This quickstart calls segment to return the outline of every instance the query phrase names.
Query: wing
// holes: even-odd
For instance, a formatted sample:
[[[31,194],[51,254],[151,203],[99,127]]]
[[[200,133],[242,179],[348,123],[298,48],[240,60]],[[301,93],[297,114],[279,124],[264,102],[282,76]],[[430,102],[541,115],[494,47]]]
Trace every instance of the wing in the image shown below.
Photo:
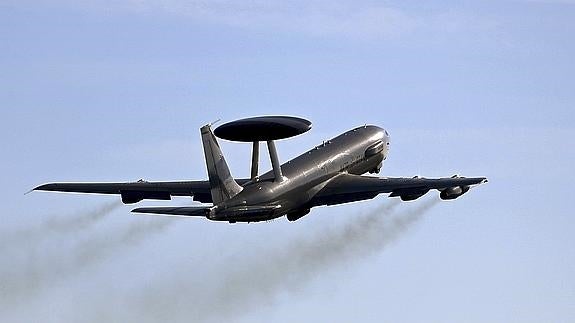
[[[83,193],[108,194],[120,194],[123,202],[127,204],[139,202],[144,199],[170,200],[172,196],[193,196],[194,200],[206,203],[212,203],[209,181],[183,181],[161,182],[149,182],[140,180],[136,182],[114,183],[52,183],[41,185],[32,190]],[[239,180],[240,185],[248,180]]]
[[[449,178],[439,178],[435,179],[421,178],[384,178],[345,174],[341,174],[336,177],[327,183],[326,186],[315,195],[311,202],[313,206],[322,205],[331,205],[356,201],[370,199],[382,193],[391,193],[389,197],[400,196],[402,200],[413,200],[422,196],[432,189],[436,189],[441,191],[441,199],[453,199],[463,194],[469,190],[470,186],[488,182],[485,177],[468,178],[456,176]]]

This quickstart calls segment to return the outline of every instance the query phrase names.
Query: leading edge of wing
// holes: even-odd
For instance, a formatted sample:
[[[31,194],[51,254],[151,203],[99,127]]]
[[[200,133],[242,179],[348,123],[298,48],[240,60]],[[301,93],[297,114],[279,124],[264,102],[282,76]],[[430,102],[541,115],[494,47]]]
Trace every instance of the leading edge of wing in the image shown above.
[[[195,190],[209,190],[209,181],[184,181],[156,182],[138,181],[136,182],[106,182],[98,183],[94,182],[82,183],[50,183],[41,185],[34,188],[33,191],[51,191],[75,193],[115,194],[119,194],[123,191],[164,191],[172,193],[172,195],[188,195]]]
[[[126,190],[133,191],[167,191],[175,193],[188,193],[189,195],[191,189],[205,189],[209,190],[210,185],[208,181],[184,181],[162,182],[149,182],[140,180],[136,182],[124,182],[120,183],[116,182],[98,183],[50,183],[41,185],[34,188],[33,191],[48,191],[59,192],[82,193],[111,194],[118,194],[122,191]]]
[[[173,195],[189,196],[197,192],[210,193],[210,184],[208,180],[178,181],[163,181],[151,182],[140,180],[135,182],[69,182],[49,183],[40,185],[29,191],[50,191],[76,193],[114,194],[121,194],[122,191],[128,191],[155,192],[153,191],[169,192]],[[237,179],[238,184],[243,185],[249,181],[249,179]]]

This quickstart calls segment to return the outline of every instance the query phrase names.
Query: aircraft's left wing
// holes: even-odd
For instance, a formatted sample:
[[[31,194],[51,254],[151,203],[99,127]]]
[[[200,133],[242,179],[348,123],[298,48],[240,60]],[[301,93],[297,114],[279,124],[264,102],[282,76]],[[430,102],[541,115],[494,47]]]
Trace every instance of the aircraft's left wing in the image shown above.
[[[346,174],[342,174],[337,176],[327,183],[325,187],[318,192],[311,201],[312,206],[321,205],[331,205],[356,201],[370,199],[382,193],[391,193],[389,197],[398,196],[403,200],[413,200],[422,196],[432,189],[440,190],[441,199],[453,199],[458,197],[468,191],[471,186],[487,182],[486,177],[480,177],[468,178],[456,176],[448,178],[438,178],[432,179],[415,177],[413,178],[399,178],[375,177]]]
[[[84,193],[107,194],[120,194],[124,203],[135,203],[145,199],[170,200],[172,196],[194,196],[194,200],[207,203],[212,202],[211,198],[209,181],[182,181],[160,182],[149,182],[141,180],[136,182],[112,183],[52,183],[41,185],[32,190]]]

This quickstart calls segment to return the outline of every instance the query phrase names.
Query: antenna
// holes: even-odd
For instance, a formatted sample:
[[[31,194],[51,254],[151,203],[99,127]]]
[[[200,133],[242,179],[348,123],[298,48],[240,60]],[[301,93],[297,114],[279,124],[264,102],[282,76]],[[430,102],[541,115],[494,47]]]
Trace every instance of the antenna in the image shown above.
[[[251,179],[257,181],[260,148],[259,145],[261,141],[266,142],[274,174],[274,181],[280,182],[284,180],[274,140],[284,139],[298,135],[310,130],[311,126],[311,122],[307,120],[295,117],[283,116],[265,116],[263,117],[255,117],[242,119],[227,123],[216,128],[214,134],[220,138],[233,141],[248,142],[252,142]]]

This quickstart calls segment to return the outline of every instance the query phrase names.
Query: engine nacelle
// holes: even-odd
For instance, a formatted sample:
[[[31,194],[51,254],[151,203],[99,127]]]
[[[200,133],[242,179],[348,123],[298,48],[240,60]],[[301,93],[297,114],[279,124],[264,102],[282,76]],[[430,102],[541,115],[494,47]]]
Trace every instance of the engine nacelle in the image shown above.
[[[440,194],[440,198],[443,200],[452,200],[462,195],[468,191],[469,191],[470,187],[468,186],[457,186],[455,187],[451,187],[443,190]]]
[[[310,209],[302,209],[304,210],[300,210],[288,213],[287,215],[287,219],[290,221],[295,221],[310,213]]]
[[[402,201],[410,201],[415,200],[421,197],[426,194],[429,190],[430,189],[397,189],[390,194],[389,197],[394,197],[398,196],[400,197]]]
[[[170,192],[142,191],[120,191],[123,204],[133,204],[141,201],[145,199],[162,200],[171,200]]]
[[[428,192],[422,192],[424,193],[408,194],[400,195],[400,199],[403,201],[410,201],[415,200],[421,197],[427,193]]]
[[[123,203],[126,204],[132,204],[137,203],[143,200],[144,199],[143,194],[136,192],[124,191],[126,192],[121,192],[121,198]]]

